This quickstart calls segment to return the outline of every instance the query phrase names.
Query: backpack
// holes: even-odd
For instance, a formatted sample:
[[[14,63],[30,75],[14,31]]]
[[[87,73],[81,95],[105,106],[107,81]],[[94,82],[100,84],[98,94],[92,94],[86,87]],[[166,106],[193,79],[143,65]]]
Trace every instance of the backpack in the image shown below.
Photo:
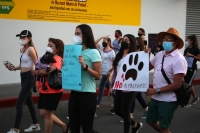
[[[177,100],[177,105],[181,105],[179,106],[184,107],[184,105],[188,104],[190,98],[191,92],[191,85],[188,84],[184,82],[183,81],[179,89],[172,91],[176,94]],[[164,59],[165,55],[164,54],[162,61],[162,66],[161,71],[163,75],[163,76],[169,85],[170,83],[171,85],[171,82],[168,77],[167,77],[163,68]]]

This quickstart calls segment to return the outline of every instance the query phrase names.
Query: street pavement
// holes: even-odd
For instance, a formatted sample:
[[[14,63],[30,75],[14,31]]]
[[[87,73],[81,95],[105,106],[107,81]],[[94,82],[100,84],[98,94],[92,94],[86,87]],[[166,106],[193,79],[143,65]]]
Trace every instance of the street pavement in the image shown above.
[[[171,132],[174,133],[200,133],[200,100],[197,104],[190,106],[192,107],[186,108],[178,107],[178,108],[174,115],[174,118],[170,127]],[[104,96],[101,103],[100,108],[96,109],[97,117],[94,118],[94,130],[98,131],[100,133],[123,133],[123,124],[119,122],[121,118],[115,115],[110,115],[108,112],[112,107],[109,106],[113,103],[113,98],[107,98],[107,96]],[[5,133],[8,131],[13,127],[15,118],[16,111],[16,107],[10,107],[8,108],[0,108],[0,133]],[[5,85],[0,85],[0,99],[4,98],[8,98],[17,97],[20,90],[20,84],[9,84]],[[145,119],[141,119],[140,116],[141,117],[144,111],[141,106],[136,99],[136,107],[134,113],[134,118],[135,120],[143,123],[143,126],[139,132],[140,133],[155,133],[155,132],[151,127],[146,124]],[[60,101],[59,105],[56,111],[54,112],[62,121],[67,122],[66,116],[68,115],[68,102],[69,101],[65,100],[64,101]],[[22,133],[25,128],[26,128],[32,123],[29,111],[26,105],[24,107],[24,112],[20,128],[21,132]],[[39,115],[39,111],[37,108],[37,113],[38,119],[42,129],[37,133],[44,133],[44,129],[43,118]],[[56,125],[54,125],[52,129],[52,133],[62,133],[62,130]],[[200,85],[196,85],[195,88],[196,92],[200,97]],[[152,73],[150,73],[150,83],[152,83]],[[146,101],[148,99],[147,98],[143,92],[143,96]],[[198,73],[196,77],[196,78],[200,78],[200,74]],[[38,95],[38,93],[33,93],[34,97]],[[97,86],[98,88],[99,81],[97,81]],[[37,107],[37,104],[34,105]]]

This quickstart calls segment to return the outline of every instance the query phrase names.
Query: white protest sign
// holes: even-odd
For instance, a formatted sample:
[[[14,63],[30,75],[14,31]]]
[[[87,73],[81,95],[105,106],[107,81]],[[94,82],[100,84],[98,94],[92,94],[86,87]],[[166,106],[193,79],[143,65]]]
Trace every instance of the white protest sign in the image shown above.
[[[117,68],[119,68],[115,81],[113,88],[113,89],[120,90],[133,91],[137,91],[146,92],[149,87],[149,53],[146,53],[142,51],[143,52],[133,52],[127,55],[122,59],[122,63],[120,63],[121,66]]]

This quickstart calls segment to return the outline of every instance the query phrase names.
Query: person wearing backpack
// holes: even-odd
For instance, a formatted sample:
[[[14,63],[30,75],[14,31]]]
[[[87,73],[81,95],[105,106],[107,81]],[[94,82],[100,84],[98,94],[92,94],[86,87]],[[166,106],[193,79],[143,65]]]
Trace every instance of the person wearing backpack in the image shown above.
[[[186,49],[184,51],[184,55],[186,59],[188,64],[188,68],[186,76],[184,78],[185,82],[189,84],[190,85],[192,85],[192,83],[193,80],[196,75],[197,71],[197,61],[200,61],[200,51],[198,47],[198,45],[197,36],[195,35],[191,35],[187,36],[185,44]],[[193,97],[192,101],[184,106],[185,107],[189,107],[193,104],[197,104],[196,103],[199,99],[196,94],[194,89],[193,86],[191,86],[191,93]]]
[[[164,50],[156,54],[154,58],[150,61],[149,66],[149,70],[154,69],[154,75],[153,88],[151,88],[147,89],[147,95],[152,95],[151,101],[150,102],[146,119],[146,122],[158,132],[163,133],[171,133],[169,129],[173,115],[178,106],[176,94],[173,92],[182,86],[181,85],[187,70],[187,63],[185,59],[178,49],[182,48],[184,44],[182,39],[180,38],[179,33],[175,28],[170,28],[165,32],[160,32],[157,37],[159,42],[162,42],[162,47],[163,45]],[[163,63],[163,68],[167,77],[170,80],[171,84],[168,84],[168,83],[164,77],[162,71],[161,72],[162,66],[162,61]],[[145,52],[149,51],[150,50],[145,50]]]

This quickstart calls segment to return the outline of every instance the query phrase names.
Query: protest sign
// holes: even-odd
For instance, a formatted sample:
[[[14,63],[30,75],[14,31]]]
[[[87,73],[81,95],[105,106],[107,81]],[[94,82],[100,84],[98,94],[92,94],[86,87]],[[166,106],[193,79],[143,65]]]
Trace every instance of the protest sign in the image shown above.
[[[80,54],[81,56],[82,45],[65,45],[64,48],[64,55],[62,71],[62,87],[63,89],[72,90],[81,90],[81,66],[78,59],[79,57]]]
[[[133,52],[127,55],[123,58],[118,71],[116,79],[114,84],[113,89],[120,90],[133,91],[137,91],[146,92],[149,86],[149,54],[142,51],[143,52]]]

